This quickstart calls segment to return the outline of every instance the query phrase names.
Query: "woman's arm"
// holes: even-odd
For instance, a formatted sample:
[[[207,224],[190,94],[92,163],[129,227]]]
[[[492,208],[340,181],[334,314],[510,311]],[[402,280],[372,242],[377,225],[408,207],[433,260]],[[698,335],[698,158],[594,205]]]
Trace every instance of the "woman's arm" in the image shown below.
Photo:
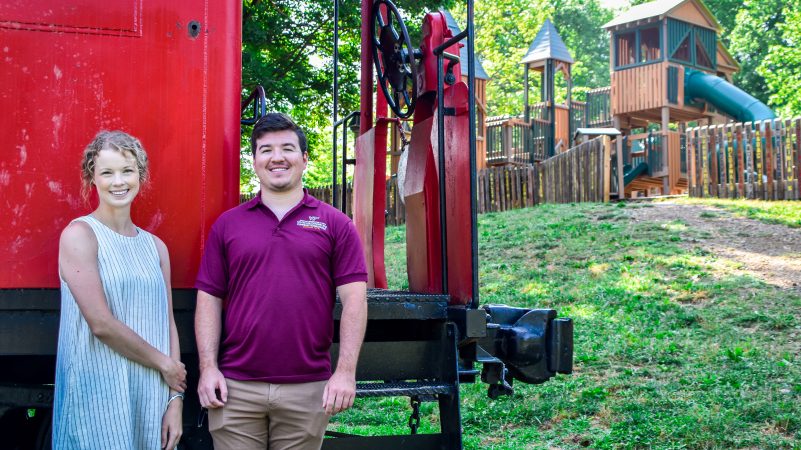
[[[180,361],[160,352],[127,326],[112,315],[107,303],[100,278],[97,261],[98,249],[97,240],[89,225],[78,221],[68,225],[62,233],[59,244],[59,269],[61,276],[67,284],[82,314],[94,336],[115,351],[135,362],[158,370],[169,386],[176,391],[183,392],[186,387],[186,370]]]
[[[175,449],[182,435],[182,417],[183,397],[172,398],[176,392],[171,388],[170,393],[171,400],[168,404],[162,419],[161,442],[162,448],[171,449]],[[180,346],[177,329],[174,318],[171,286],[169,253],[165,244],[158,238],[154,236],[159,256],[161,268],[167,291],[170,335],[170,353],[173,360],[180,361]]]

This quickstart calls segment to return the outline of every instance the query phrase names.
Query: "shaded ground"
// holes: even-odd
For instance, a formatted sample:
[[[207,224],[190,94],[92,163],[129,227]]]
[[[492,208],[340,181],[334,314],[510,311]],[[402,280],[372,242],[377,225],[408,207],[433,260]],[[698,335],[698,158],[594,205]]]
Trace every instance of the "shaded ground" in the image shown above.
[[[666,201],[643,205],[652,207],[630,208],[626,209],[634,221],[665,223],[679,221],[699,233],[700,239],[692,239],[681,242],[682,246],[690,249],[700,247],[718,256],[738,263],[736,271],[749,274],[779,288],[795,290],[801,292],[801,229],[766,223],[751,219],[736,216],[725,210],[711,206],[682,204]]]

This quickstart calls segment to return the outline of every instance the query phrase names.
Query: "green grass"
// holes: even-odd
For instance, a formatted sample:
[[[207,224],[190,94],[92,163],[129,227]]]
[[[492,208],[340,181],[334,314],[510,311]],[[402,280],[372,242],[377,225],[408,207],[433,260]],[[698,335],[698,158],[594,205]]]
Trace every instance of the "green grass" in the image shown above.
[[[768,223],[785,225],[794,228],[801,228],[801,201],[776,201],[770,202],[766,201],[744,200],[714,199],[685,198],[683,199],[671,199],[671,201],[677,201],[684,204],[706,205],[721,208],[741,217],[746,217]],[[713,213],[702,213],[702,218],[706,214],[715,214]],[[705,216],[708,217],[718,217],[716,216]]]
[[[479,216],[481,302],[530,307],[551,307],[575,321],[575,359],[573,375],[561,375],[542,385],[515,384],[515,396],[489,400],[483,384],[462,385],[462,415],[466,449],[651,449],[801,448],[801,318],[801,296],[796,292],[780,290],[757,279],[737,274],[734,263],[720,259],[698,247],[682,249],[681,242],[703,241],[704,236],[679,221],[663,223],[629,221],[626,210],[653,205],[548,205],[530,209]],[[407,434],[408,399],[361,400],[355,409],[333,418],[332,430],[378,434]],[[387,230],[387,269],[391,288],[406,288],[403,226]],[[775,223],[798,221],[798,211],[756,204],[755,208]],[[426,402],[422,412],[422,432],[435,432],[437,408]],[[749,211],[748,204],[730,203],[732,211]]]

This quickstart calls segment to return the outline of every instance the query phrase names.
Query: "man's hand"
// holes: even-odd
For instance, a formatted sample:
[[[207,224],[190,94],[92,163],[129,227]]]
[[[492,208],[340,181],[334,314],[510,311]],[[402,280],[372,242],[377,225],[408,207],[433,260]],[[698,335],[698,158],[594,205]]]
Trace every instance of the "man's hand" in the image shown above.
[[[336,370],[326,385],[323,395],[323,407],[328,415],[333,415],[348,409],[353,405],[355,397],[356,387],[355,374]]]
[[[201,370],[198,386],[198,395],[202,407],[212,409],[223,407],[227,400],[227,386],[223,374],[216,368],[208,368]],[[220,394],[218,398],[217,394],[218,390]]]
[[[162,419],[161,438],[161,448],[168,450],[175,449],[182,435],[183,428],[182,419],[182,399],[178,398],[169,403]]]

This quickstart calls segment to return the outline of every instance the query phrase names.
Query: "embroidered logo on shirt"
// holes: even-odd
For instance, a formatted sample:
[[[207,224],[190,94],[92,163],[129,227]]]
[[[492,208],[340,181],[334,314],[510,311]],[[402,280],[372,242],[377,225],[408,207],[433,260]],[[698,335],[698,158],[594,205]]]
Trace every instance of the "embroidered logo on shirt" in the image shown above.
[[[298,226],[308,229],[312,229],[327,230],[327,224],[323,222],[318,222],[319,216],[309,216],[309,220],[298,220],[297,223]]]

